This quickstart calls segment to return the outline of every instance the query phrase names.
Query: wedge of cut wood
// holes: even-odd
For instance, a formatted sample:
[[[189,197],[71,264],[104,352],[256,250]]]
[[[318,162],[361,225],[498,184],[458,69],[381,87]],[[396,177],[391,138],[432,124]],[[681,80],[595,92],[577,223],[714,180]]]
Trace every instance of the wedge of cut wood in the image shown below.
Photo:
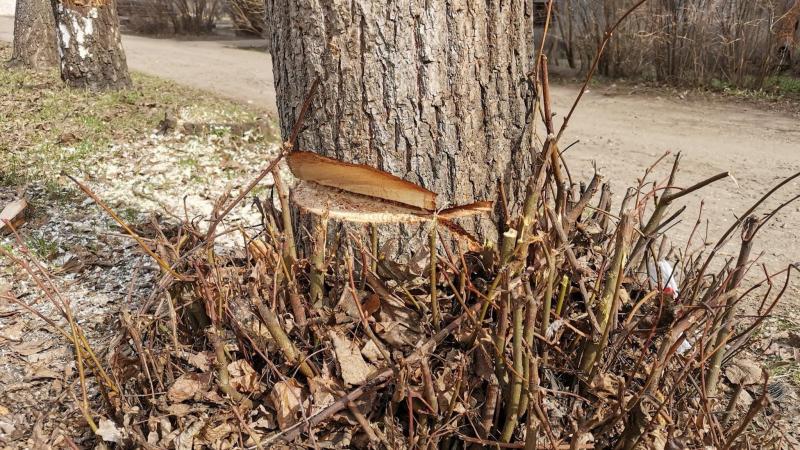
[[[20,198],[6,205],[0,213],[0,232],[6,232],[7,230],[6,222],[10,222],[12,226],[16,227],[24,221],[23,211],[27,208],[28,204],[24,198]]]
[[[438,214],[431,212],[372,197],[325,186],[311,181],[301,181],[292,189],[292,201],[303,211],[312,214],[350,222],[363,223],[416,223],[432,220],[436,214],[441,221],[483,214],[491,210],[491,202],[480,202],[444,210]]]
[[[287,161],[290,169],[296,178],[304,181],[308,181],[354,193],[400,203],[433,212],[436,208],[436,194],[413,183],[366,165],[346,163],[338,160],[321,156],[311,152],[298,151],[287,155]]]
[[[481,249],[481,245],[476,238],[460,226],[453,222],[450,217],[465,217],[481,214],[491,210],[491,202],[479,202],[461,207],[449,208],[450,213],[447,218],[433,213],[362,195],[348,192],[309,181],[301,181],[292,189],[292,201],[304,212],[328,218],[357,223],[387,224],[392,223],[419,223],[432,220],[436,216],[440,224],[452,232],[454,236],[466,242],[471,250]]]

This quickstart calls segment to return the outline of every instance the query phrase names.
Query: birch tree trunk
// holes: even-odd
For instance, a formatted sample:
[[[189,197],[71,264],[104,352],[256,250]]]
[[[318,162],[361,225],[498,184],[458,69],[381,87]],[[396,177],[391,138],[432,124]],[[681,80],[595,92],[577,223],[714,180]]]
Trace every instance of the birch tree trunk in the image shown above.
[[[121,89],[131,86],[125,55],[121,43],[116,5],[113,0],[53,0],[60,48],[61,68],[61,77],[70,86],[95,90],[110,89]]]
[[[527,76],[532,67],[534,48],[532,3],[526,0],[464,0],[459,2],[422,0],[267,0],[267,15],[282,136],[287,137],[312,81],[319,76],[321,82],[299,137],[298,147],[350,162],[369,164],[437,192],[439,207],[497,198],[498,184],[502,183],[512,209],[521,202],[534,155],[532,116],[534,93]],[[496,240],[498,215],[492,219],[480,219],[460,224],[489,240]]]
[[[35,69],[55,66],[58,62],[56,30],[52,6],[49,0],[16,0],[14,27],[13,52],[10,65]]]

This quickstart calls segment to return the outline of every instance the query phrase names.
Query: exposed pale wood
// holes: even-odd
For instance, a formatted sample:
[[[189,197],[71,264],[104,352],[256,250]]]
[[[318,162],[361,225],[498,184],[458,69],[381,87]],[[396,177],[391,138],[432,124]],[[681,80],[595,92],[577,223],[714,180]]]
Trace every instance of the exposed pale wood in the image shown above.
[[[419,186],[387,173],[365,165],[353,164],[321,156],[311,152],[293,152],[287,156],[287,162],[293,174],[300,180],[311,181],[327,186],[338,188],[351,192],[392,201],[432,211],[436,208],[436,194]]]
[[[332,219],[356,223],[371,223],[375,224],[398,223],[410,224],[433,220],[436,213],[368,196],[333,188],[310,181],[299,181],[292,191],[292,202],[303,211],[318,216],[326,216]],[[449,221],[455,217],[468,217],[488,213],[490,202],[477,202],[477,203],[449,209],[450,213],[445,215],[437,215],[442,222]]]
[[[451,220],[471,216],[482,213],[491,213],[493,209],[493,202],[489,201],[479,201],[470,204],[448,208],[438,212],[438,217]]]
[[[359,223],[416,223],[429,220],[431,215],[425,211],[352,193],[329,187],[310,181],[300,181],[292,192],[293,203],[305,212],[320,216],[328,215],[331,219]]]

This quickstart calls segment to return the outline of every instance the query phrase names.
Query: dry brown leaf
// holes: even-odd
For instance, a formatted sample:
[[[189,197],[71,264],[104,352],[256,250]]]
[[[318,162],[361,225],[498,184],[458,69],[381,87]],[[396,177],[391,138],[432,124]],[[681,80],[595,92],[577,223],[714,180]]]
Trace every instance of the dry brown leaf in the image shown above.
[[[206,423],[205,420],[200,419],[193,422],[187,427],[183,428],[183,429],[174,440],[174,446],[175,450],[191,450],[195,447],[196,437],[204,427]]]
[[[436,210],[436,194],[417,185],[390,174],[366,165],[347,163],[310,152],[294,152],[287,156],[288,165],[295,177],[304,181],[310,181],[354,193],[396,202],[431,211]]]
[[[166,412],[174,416],[179,418],[183,417],[187,415],[192,411],[192,407],[190,405],[183,403],[175,403],[169,404],[166,408]]]
[[[168,400],[179,403],[192,398],[196,395],[202,393],[206,390],[209,379],[209,377],[193,373],[187,373],[180,376],[167,391]]]
[[[351,289],[344,289],[341,295],[339,300],[336,305],[336,309],[343,312],[348,316],[354,319],[360,319],[360,315],[356,301],[356,300]],[[357,295],[360,297],[365,293],[362,291],[357,291]]]
[[[79,137],[75,133],[70,131],[66,131],[61,134],[58,139],[58,143],[64,145],[70,145],[79,141]]]
[[[237,428],[232,425],[228,422],[225,422],[214,427],[205,427],[200,436],[201,440],[207,444],[212,446],[233,433]]]
[[[46,367],[38,366],[31,369],[25,377],[26,381],[30,381],[46,379],[58,379],[63,376],[63,372],[59,373]]]
[[[231,377],[230,380],[230,385],[236,390],[243,393],[259,393],[264,391],[265,387],[260,382],[260,377],[246,360],[238,360],[228,364],[228,370]]]
[[[309,389],[312,395],[312,400],[311,413],[312,415],[335,403],[338,396],[336,394],[338,387],[332,379],[320,377],[315,377],[308,380]]]
[[[20,341],[22,337],[25,326],[25,323],[21,321],[17,321],[9,325],[0,328],[0,338],[12,341]]]
[[[763,370],[759,365],[753,361],[745,359],[740,359],[733,362],[725,369],[725,375],[731,383],[739,385],[750,385],[762,382]]]
[[[266,430],[273,430],[278,427],[275,415],[272,411],[266,409],[263,405],[258,405],[258,419],[251,423],[250,426],[252,429],[259,428]]]
[[[210,370],[210,366],[208,352],[202,352],[195,354],[190,354],[186,359],[188,363],[200,370],[204,372]]]
[[[10,414],[10,412],[8,408],[2,405],[0,405],[0,416]]]
[[[363,300],[361,304],[362,310],[367,317],[371,316],[379,310],[381,306],[381,302],[380,298],[376,293],[372,293]]]
[[[60,347],[29,355],[26,359],[29,363],[36,364],[42,364],[51,363],[64,360],[68,355],[71,356],[71,354],[66,347]]]
[[[0,213],[0,231],[3,231],[6,226],[6,222],[10,222],[12,226],[16,228],[24,219],[22,214],[28,205],[27,201],[23,197],[8,204]]]
[[[248,250],[256,259],[265,260],[270,257],[270,252],[263,240],[257,239],[253,239],[247,246]]]
[[[594,395],[603,399],[613,397],[615,397],[619,391],[620,387],[624,385],[624,380],[620,377],[616,375],[608,373],[597,373],[590,383],[591,391]]]
[[[402,349],[416,346],[419,341],[420,334],[401,322],[392,320],[385,320],[375,325],[381,341],[397,349]]]
[[[637,450],[665,450],[667,443],[667,435],[665,431],[661,429],[657,429],[648,434],[648,436],[641,444],[636,447]]]
[[[383,358],[382,354],[377,346],[374,341],[368,340],[362,348],[360,353],[371,362],[376,363],[380,362]]]
[[[352,431],[348,429],[343,430],[329,431],[321,434],[319,438],[319,446],[322,448],[338,449],[347,448],[352,448],[351,444],[352,440]]]
[[[357,345],[345,337],[332,330],[328,334],[333,344],[334,349],[344,382],[349,385],[360,385],[366,382],[370,373],[374,370],[363,358]]]
[[[382,341],[396,349],[403,349],[407,347],[413,347],[419,344],[423,338],[423,333],[420,327],[421,320],[418,313],[408,308],[400,301],[394,297],[387,297],[382,299],[381,311],[375,315],[380,321],[376,325],[376,329]]]
[[[52,339],[48,340],[26,341],[10,347],[15,352],[23,356],[29,356],[34,354],[39,353],[47,349],[53,345],[54,341]]]
[[[281,430],[285,430],[295,424],[301,418],[301,410],[303,401],[302,396],[302,388],[295,379],[290,379],[276,383],[270,395],[270,398],[276,410],[278,425]]]

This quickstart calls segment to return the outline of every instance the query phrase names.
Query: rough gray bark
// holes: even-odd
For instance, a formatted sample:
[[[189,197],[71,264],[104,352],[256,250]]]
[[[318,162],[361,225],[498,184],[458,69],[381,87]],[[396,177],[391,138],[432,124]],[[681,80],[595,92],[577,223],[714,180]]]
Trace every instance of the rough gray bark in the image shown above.
[[[17,0],[15,12],[13,52],[10,65],[36,69],[55,66],[59,60],[57,49],[56,27],[50,0]]]
[[[127,88],[131,85],[125,56],[121,43],[118,18],[114,0],[53,0],[60,49],[61,67],[61,77],[70,86],[95,90]]]
[[[366,163],[423,186],[439,194],[438,202],[441,207],[484,199],[497,199],[498,183],[503,182],[511,206],[520,203],[526,178],[530,173],[533,159],[532,88],[525,75],[531,70],[534,51],[532,5],[528,0],[465,0],[460,2],[421,0],[267,0],[267,14],[282,136],[287,137],[310,85],[317,76],[322,80],[300,135],[298,147],[351,162]],[[489,240],[497,237],[493,219],[461,224]]]

